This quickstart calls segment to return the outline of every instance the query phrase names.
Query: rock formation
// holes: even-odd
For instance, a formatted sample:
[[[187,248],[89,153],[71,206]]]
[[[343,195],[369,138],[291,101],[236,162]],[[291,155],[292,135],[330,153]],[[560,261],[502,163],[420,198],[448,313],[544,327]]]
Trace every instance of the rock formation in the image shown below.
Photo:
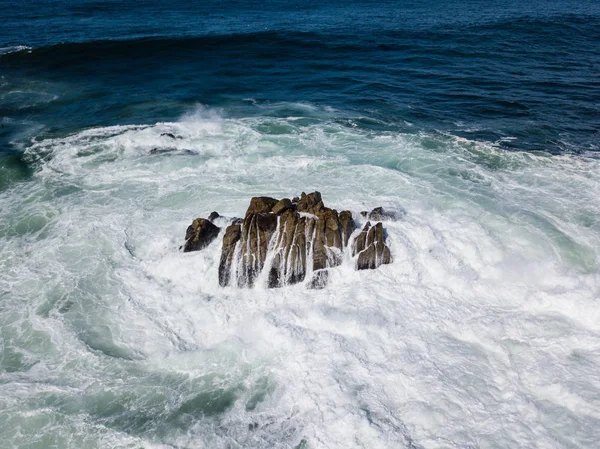
[[[378,268],[382,264],[389,264],[391,261],[391,254],[389,248],[385,242],[384,230],[381,223],[377,223],[373,226],[368,221],[354,241],[352,249],[353,256],[358,255],[356,266],[358,270]]]
[[[183,249],[184,252],[196,251],[204,248],[210,244],[219,234],[220,228],[214,225],[211,221],[201,218],[197,218],[193,222],[187,229],[185,239],[185,243]]]
[[[309,288],[323,288],[327,282],[330,269],[341,264],[345,249],[351,244],[351,254],[356,258],[356,269],[372,269],[391,262],[391,253],[385,241],[385,235],[382,224],[377,222],[373,227],[369,221],[352,243],[351,238],[357,227],[350,211],[338,211],[325,206],[319,192],[304,193],[298,198],[278,200],[270,197],[253,197],[243,219],[235,219],[225,230],[219,267],[219,285],[224,286],[252,287],[259,280],[270,287],[279,287],[306,281]],[[196,219],[186,233],[185,252],[205,248],[217,235],[220,230],[208,220]],[[219,215],[214,212],[210,218],[215,219]]]

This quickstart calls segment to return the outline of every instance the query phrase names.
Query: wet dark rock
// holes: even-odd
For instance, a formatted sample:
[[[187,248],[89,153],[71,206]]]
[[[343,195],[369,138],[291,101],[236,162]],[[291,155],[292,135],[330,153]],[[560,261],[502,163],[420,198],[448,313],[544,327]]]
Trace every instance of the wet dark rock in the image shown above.
[[[214,211],[209,215],[208,220],[211,222],[213,222],[220,217],[220,214],[218,212]]]
[[[309,194],[303,193],[295,204],[288,199],[277,200],[269,197],[253,197],[243,222],[240,226],[240,233],[236,244],[239,249],[224,244],[220,270],[228,270],[230,273],[220,275],[221,285],[236,284],[240,286],[252,286],[263,269],[267,260],[267,253],[271,254],[266,280],[269,287],[278,287],[304,281],[307,273],[311,268],[314,272],[339,265],[342,260],[343,249],[347,244],[349,236],[354,230],[354,222],[350,211],[344,211],[341,217],[336,210],[324,206],[320,192],[314,192]],[[319,274],[314,286],[326,283],[326,274]]]
[[[240,287],[251,287],[263,268],[271,238],[277,226],[277,215],[271,213],[271,209],[277,204],[278,200],[268,197],[253,197],[242,222],[230,225],[226,230],[219,269],[219,285],[225,286],[234,281]],[[231,279],[233,273],[236,279]]]
[[[310,282],[307,286],[311,289],[321,289],[325,288],[328,282],[329,276],[329,270],[322,269],[324,270],[319,270],[314,272]]]
[[[149,151],[149,154],[153,155],[156,154],[160,154],[169,152],[174,151],[173,149],[165,148],[154,148]]]
[[[284,198],[280,200],[265,196],[252,198],[243,219],[234,217],[224,232],[221,256],[219,266],[219,285],[224,286],[253,287],[259,277],[271,288],[303,282],[310,288],[322,288],[326,286],[332,268],[341,265],[345,248],[352,244],[352,254],[356,259],[358,269],[376,268],[382,264],[391,262],[391,254],[385,242],[385,236],[381,222],[373,226],[369,221],[352,242],[351,237],[357,228],[351,212],[346,210],[341,212],[325,206],[319,191],[307,194],[303,192],[301,196],[293,199]],[[214,211],[207,219],[196,219],[188,229],[184,251],[191,251],[204,248],[219,234],[219,228],[212,221],[227,222]]]
[[[173,139],[176,139],[176,136],[174,134],[170,133],[161,133],[160,136],[163,137],[169,137]]]
[[[159,147],[155,147],[149,151],[149,154],[153,155],[158,154],[173,153],[175,152],[180,154],[191,155],[197,155],[197,153],[192,150],[187,149],[183,150],[176,148],[165,147],[161,148]]]
[[[350,237],[355,230],[356,229],[356,225],[352,216],[351,212],[346,210],[339,213],[339,219],[341,227],[343,241],[343,245],[346,246],[348,245],[348,241]]]
[[[185,252],[197,251],[202,249],[209,245],[219,234],[220,228],[216,226],[210,221],[203,218],[196,218],[186,231],[185,242],[183,250]]]
[[[277,216],[270,213],[249,214],[244,220],[241,226],[241,244],[240,263],[238,267],[238,275],[237,284],[241,287],[252,287],[263,268],[268,250],[268,246],[275,231],[277,226]]]
[[[394,220],[399,218],[397,213],[393,211],[385,210],[381,207],[376,207],[368,214],[368,218],[375,221],[390,220]]]
[[[383,226],[380,222],[372,226],[370,222],[367,222],[355,240],[353,244],[352,252],[354,256],[358,255],[356,268],[359,270],[378,268],[381,264],[388,264],[392,261],[390,249],[385,241],[385,236]]]
[[[218,274],[219,272],[219,285],[224,286],[229,285],[231,276],[231,267],[233,260],[236,246],[241,237],[241,218],[240,221],[227,227],[223,238],[223,244]]]

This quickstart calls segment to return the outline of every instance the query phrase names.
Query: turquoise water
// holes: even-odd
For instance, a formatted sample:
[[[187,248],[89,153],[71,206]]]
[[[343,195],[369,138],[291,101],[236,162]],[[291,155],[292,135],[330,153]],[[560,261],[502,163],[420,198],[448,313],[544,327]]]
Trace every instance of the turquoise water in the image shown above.
[[[306,4],[299,8],[273,3],[174,7],[145,1],[124,10],[121,3],[35,3],[7,9],[10,26],[2,27],[0,101],[2,159],[0,173],[0,439],[7,448],[515,448],[595,448],[600,428],[600,270],[600,161],[597,156],[597,7],[583,2],[534,2],[526,6],[481,6],[480,2],[409,4]],[[270,290],[260,285],[248,290],[218,287],[219,239],[204,251],[184,254],[178,250],[191,219],[216,211],[227,216],[242,215],[252,195],[290,196],[319,189],[327,205],[355,212],[379,206],[399,212],[400,219],[385,224],[394,262],[369,272],[356,272],[350,259],[334,270],[325,290],[308,290],[302,285]]]

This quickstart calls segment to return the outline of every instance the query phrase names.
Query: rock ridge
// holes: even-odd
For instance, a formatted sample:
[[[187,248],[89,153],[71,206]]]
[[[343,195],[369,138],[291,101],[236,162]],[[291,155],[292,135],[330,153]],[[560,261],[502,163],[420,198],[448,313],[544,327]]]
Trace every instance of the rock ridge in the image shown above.
[[[311,288],[322,288],[326,285],[330,269],[341,264],[346,250],[356,259],[356,270],[374,269],[383,264],[390,264],[392,259],[382,222],[372,225],[369,220],[353,239],[357,226],[350,211],[344,210],[340,212],[324,205],[320,192],[316,191],[308,194],[303,192],[300,197],[277,199],[265,196],[252,198],[243,219],[233,219],[225,229],[219,266],[219,282],[221,286],[253,287],[259,280],[270,288],[290,285],[307,281],[306,285]],[[209,220],[197,218],[187,230],[184,252],[200,250],[208,246],[219,234],[220,229]],[[384,216],[385,211],[380,207],[374,209],[368,216],[373,219]],[[214,211],[210,218],[221,217]]]

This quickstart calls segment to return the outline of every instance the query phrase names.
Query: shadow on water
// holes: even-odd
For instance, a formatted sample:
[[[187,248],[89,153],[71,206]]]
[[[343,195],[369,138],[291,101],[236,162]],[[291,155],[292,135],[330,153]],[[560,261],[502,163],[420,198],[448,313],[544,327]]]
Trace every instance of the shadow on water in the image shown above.
[[[219,420],[241,400],[247,400],[251,407],[245,406],[246,413],[250,414],[259,403],[264,401],[275,387],[273,380],[263,376],[248,387],[242,378],[214,373],[194,378],[182,373],[153,373],[145,372],[136,365],[126,369],[121,375],[126,387],[113,388],[109,385],[93,385],[89,388],[97,390],[79,395],[65,395],[53,393],[46,396],[43,401],[45,406],[56,410],[67,415],[84,415],[96,423],[134,436],[163,439],[167,438],[171,435],[187,431],[198,425],[212,427],[218,424]],[[245,424],[239,426],[248,430],[257,430]],[[256,419],[248,415],[248,422],[255,422]]]

